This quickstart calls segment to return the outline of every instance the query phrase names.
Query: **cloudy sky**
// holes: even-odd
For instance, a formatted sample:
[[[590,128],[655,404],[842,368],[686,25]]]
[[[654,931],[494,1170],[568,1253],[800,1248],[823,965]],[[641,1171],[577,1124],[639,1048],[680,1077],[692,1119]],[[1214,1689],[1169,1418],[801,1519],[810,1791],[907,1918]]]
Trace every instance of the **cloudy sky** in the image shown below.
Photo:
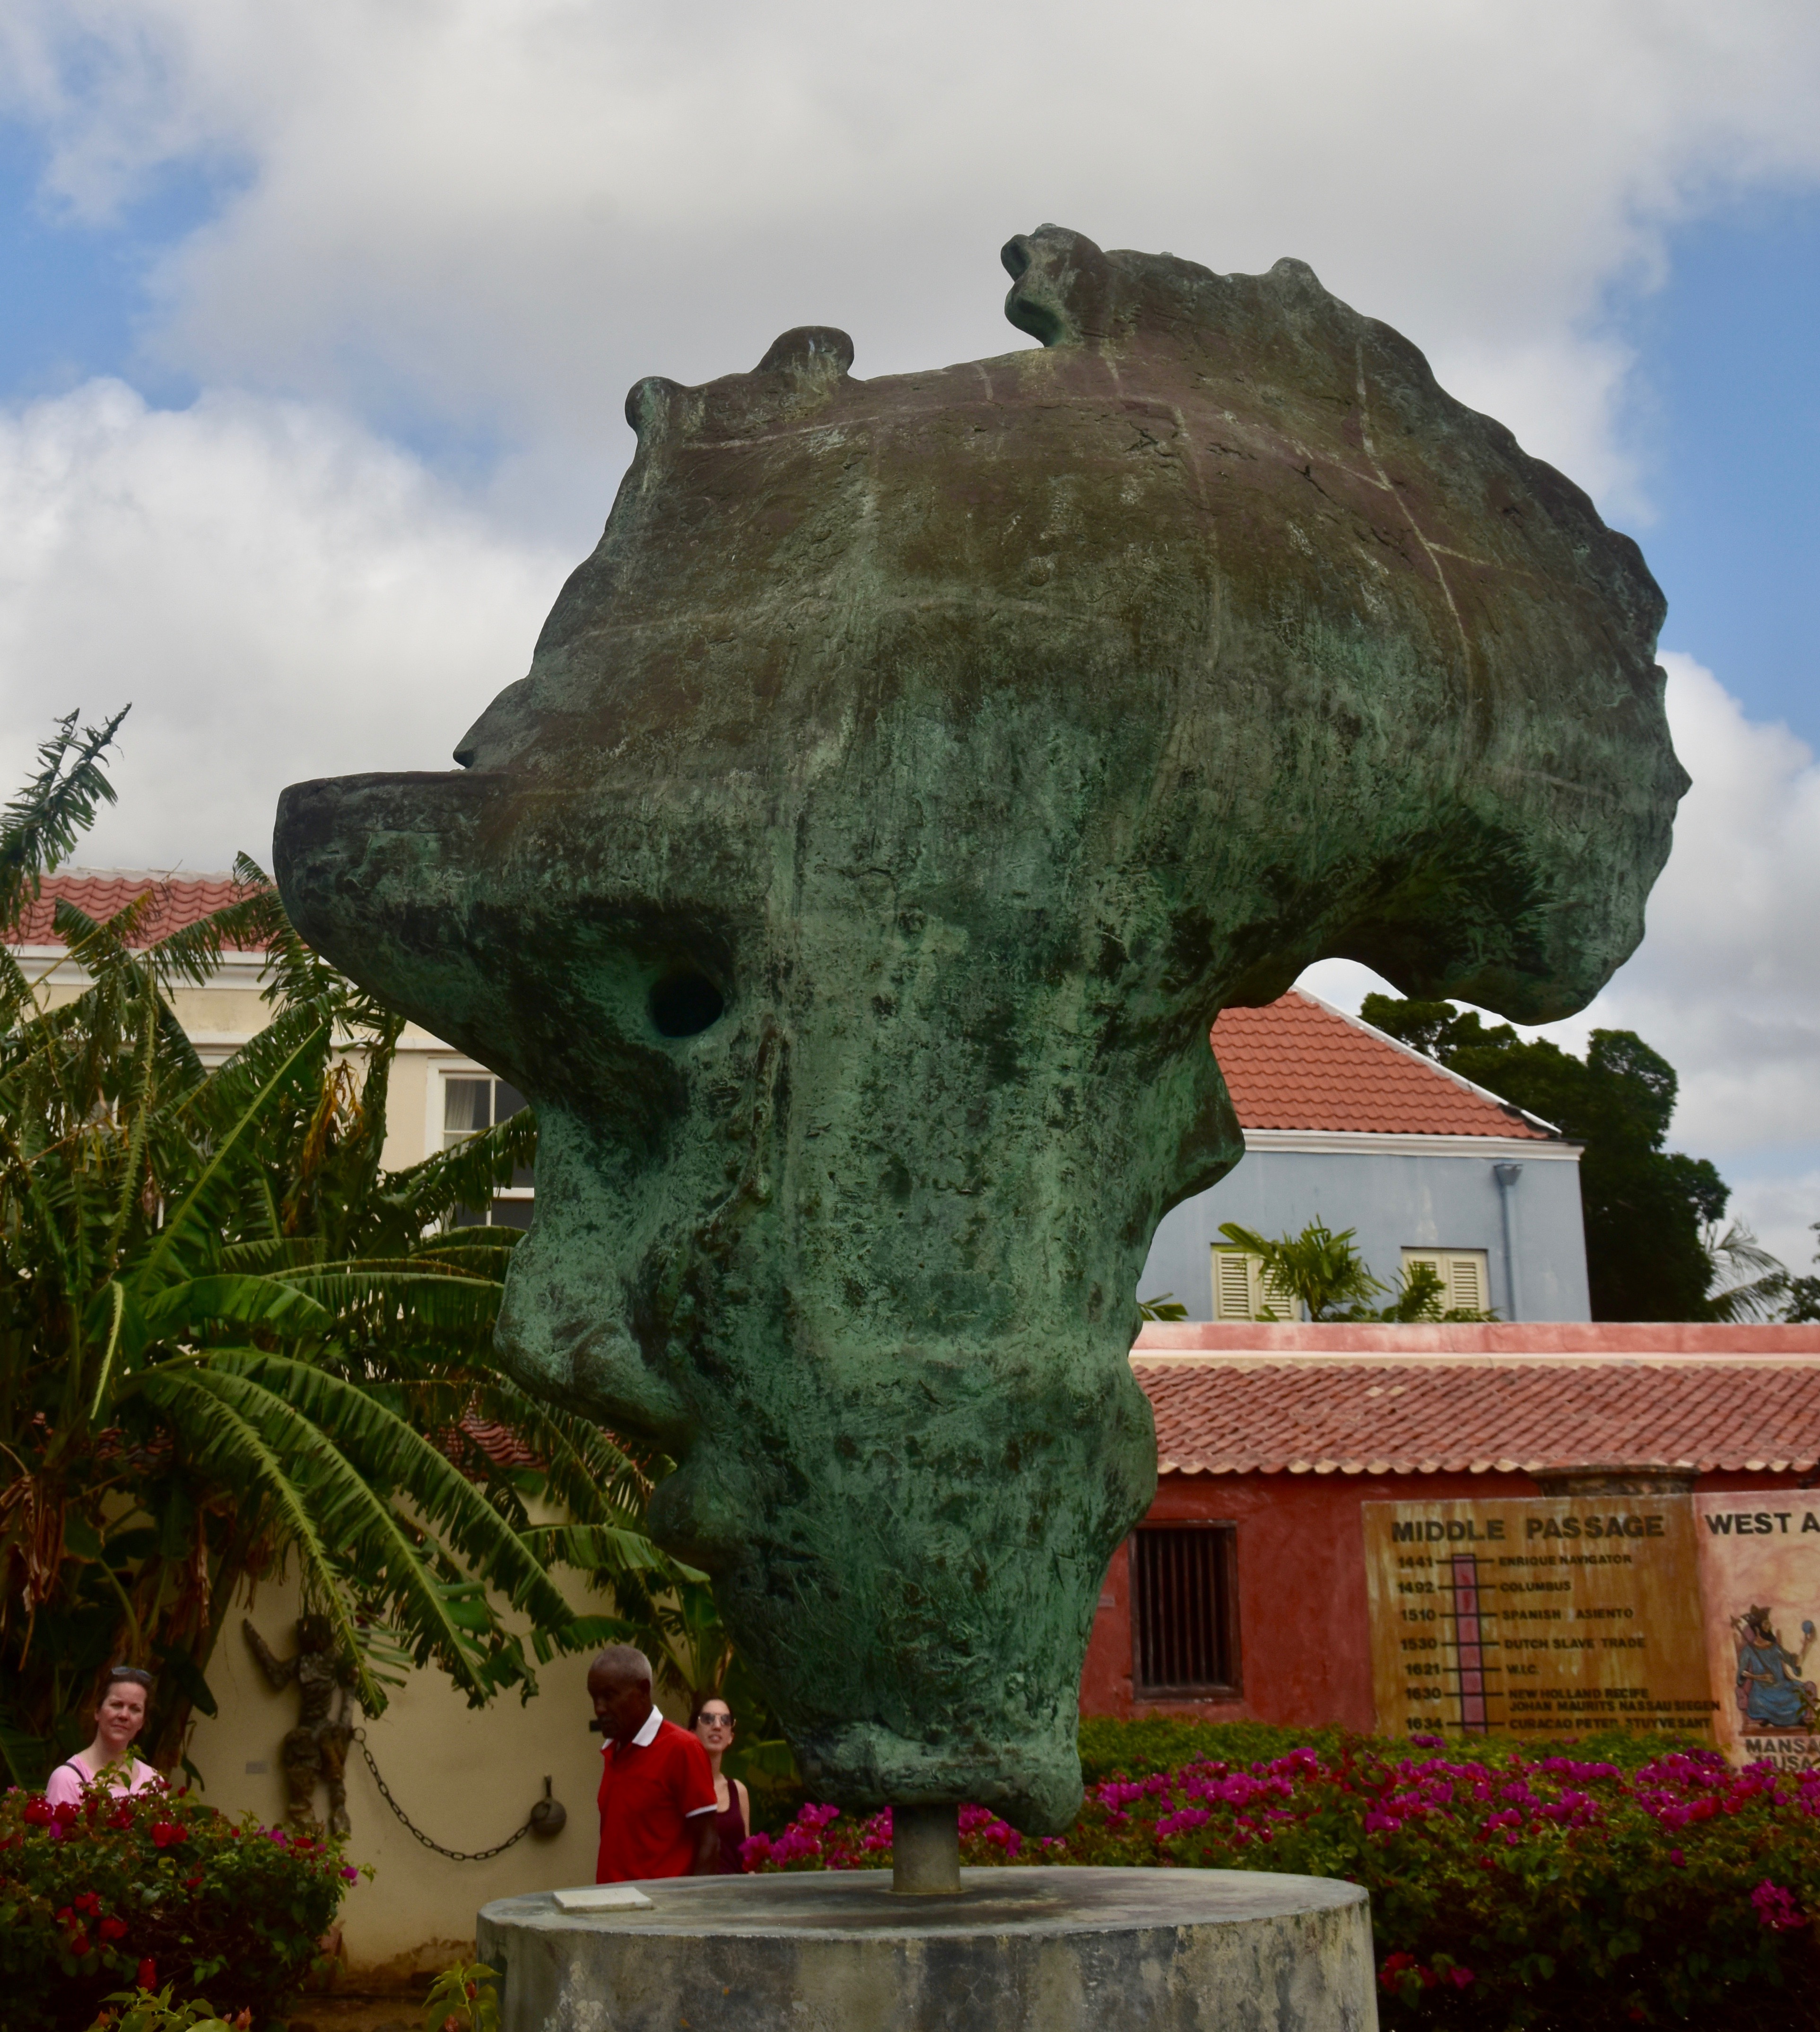
[[[1639,537],[1671,601],[1663,642],[1677,743],[1695,779],[1642,951],[1565,1040],[1600,1022],[1637,1028],[1684,1073],[1677,1140],[1718,1162],[1760,1232],[1803,1266],[1820,1201],[1820,712],[1812,677],[1820,517],[1812,475],[1820,446],[1820,11],[1803,0],[925,0],[919,8],[517,0],[0,0],[0,766],[14,782],[54,714],[133,704],[117,776],[123,799],[84,850],[88,863],[219,868],[242,846],[263,857],[278,788],[327,770],[444,765],[452,740],[523,664],[565,572],[593,543],[630,448],[622,394],[647,372],[690,382],[753,364],[780,329],[823,321],[852,331],[861,375],[1007,350],[997,247],[1044,220],[1247,271],[1295,254],[1340,294],[1413,337],[1455,394],[1499,416]],[[1336,966],[1315,984],[1350,999],[1370,981]]]

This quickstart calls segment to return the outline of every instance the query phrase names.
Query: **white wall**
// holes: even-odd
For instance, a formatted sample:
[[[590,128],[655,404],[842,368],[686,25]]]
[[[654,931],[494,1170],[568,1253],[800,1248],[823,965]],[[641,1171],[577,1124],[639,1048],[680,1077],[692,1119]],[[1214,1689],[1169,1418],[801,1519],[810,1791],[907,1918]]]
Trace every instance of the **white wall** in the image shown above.
[[[353,1886],[342,1908],[345,1953],[351,1967],[398,1974],[444,1966],[471,1946],[477,1907],[495,1898],[594,1881],[600,1741],[587,1730],[592,1711],[585,1690],[587,1657],[576,1656],[539,1669],[540,1694],[524,1705],[514,1691],[476,1711],[435,1670],[413,1673],[381,1718],[361,1723],[379,1768],[400,1803],[423,1829],[447,1847],[469,1851],[492,1847],[521,1823],[549,1774],[568,1824],[554,1840],[530,1836],[488,1863],[454,1864],[419,1846],[388,1810],[357,1749],[349,1763],[349,1861],[375,1866],[375,1878]],[[281,1822],[286,1802],[279,1745],[298,1713],[295,1691],[273,1692],[256,1665],[239,1627],[245,1612],[281,1658],[294,1652],[295,1589],[262,1584],[250,1612],[237,1607],[221,1635],[207,1674],[221,1711],[218,1720],[199,1719],[189,1754],[206,1781],[201,1799],[234,1816],[250,1810],[267,1825]]]

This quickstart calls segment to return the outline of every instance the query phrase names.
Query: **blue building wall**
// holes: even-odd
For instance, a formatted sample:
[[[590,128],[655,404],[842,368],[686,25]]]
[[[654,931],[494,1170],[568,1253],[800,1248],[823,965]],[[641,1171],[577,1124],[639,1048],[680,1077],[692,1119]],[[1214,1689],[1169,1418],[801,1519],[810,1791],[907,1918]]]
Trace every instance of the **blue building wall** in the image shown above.
[[[1570,1145],[1472,1137],[1263,1134],[1248,1134],[1246,1158],[1217,1186],[1178,1206],[1164,1218],[1153,1239],[1138,1294],[1146,1300],[1171,1291],[1194,1320],[1214,1318],[1211,1248],[1221,1242],[1220,1223],[1235,1222],[1270,1238],[1296,1233],[1317,1219],[1333,1231],[1357,1230],[1357,1246],[1375,1276],[1394,1290],[1406,1246],[1486,1250],[1490,1303],[1503,1320],[1586,1320],[1590,1317],[1576,1149]],[[1512,1247],[1508,1253],[1496,1166],[1520,1165],[1508,1190]],[[1319,1147],[1283,1148],[1291,1141]]]

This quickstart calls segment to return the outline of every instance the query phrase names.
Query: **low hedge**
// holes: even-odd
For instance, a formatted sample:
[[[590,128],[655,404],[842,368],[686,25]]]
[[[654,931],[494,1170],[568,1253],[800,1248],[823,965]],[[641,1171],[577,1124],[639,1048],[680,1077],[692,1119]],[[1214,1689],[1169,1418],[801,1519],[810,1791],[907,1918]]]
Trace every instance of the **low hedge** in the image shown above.
[[[178,2000],[203,1995],[225,2016],[249,2011],[252,2026],[267,2025],[312,1967],[353,1871],[332,1845],[295,1838],[249,1818],[237,1822],[184,1796],[148,1792],[119,1799],[92,1793],[80,1804],[50,1807],[42,1795],[13,1789],[0,1798],[0,1984],[8,2032],[84,2032],[110,1993],[171,1985]]]
[[[1214,1760],[1238,1767],[1284,1757],[1300,1748],[1312,1748],[1324,1757],[1338,1754],[1349,1733],[1336,1726],[1312,1729],[1256,1722],[1207,1723],[1168,1716],[1135,1720],[1093,1717],[1082,1720],[1078,1735],[1083,1779],[1089,1789],[1108,1778],[1140,1776],[1177,1769],[1198,1760]],[[1475,1753],[1498,1758],[1519,1754],[1533,1760],[1554,1756],[1610,1763],[1628,1771],[1679,1752],[1698,1750],[1702,1746],[1682,1735],[1614,1728],[1553,1742],[1528,1737],[1489,1735],[1474,1739]],[[1374,1738],[1381,1750],[1393,1755],[1407,1754],[1404,1743]],[[1439,1736],[1418,1736],[1411,1739],[1415,1748],[1443,1746]]]
[[[1300,1729],[1262,1723],[1205,1723],[1164,1716],[1132,1720],[1094,1716],[1082,1720],[1078,1735],[1083,1780],[1089,1790],[1109,1778],[1141,1776],[1178,1769],[1197,1760],[1213,1759],[1235,1765],[1267,1761],[1306,1746],[1325,1754],[1340,1744],[1344,1732],[1338,1728]]]
[[[1622,1768],[1614,1758],[1512,1750],[1467,1757],[1414,1745],[1337,1737],[1252,1761],[1198,1756],[1170,1770],[1099,1779],[1067,1836],[1031,1842],[981,1808],[962,1809],[962,1862],[973,1866],[1024,1862],[1260,1869],[1349,1878],[1370,1891],[1385,2027],[1593,2031],[1644,2024],[1810,2029],[1820,2023],[1820,1774],[1733,1770],[1710,1750],[1676,1747]],[[891,1860],[889,1813],[860,1823],[812,1804],[780,1837],[757,1836],[746,1845],[749,1870],[881,1867]]]

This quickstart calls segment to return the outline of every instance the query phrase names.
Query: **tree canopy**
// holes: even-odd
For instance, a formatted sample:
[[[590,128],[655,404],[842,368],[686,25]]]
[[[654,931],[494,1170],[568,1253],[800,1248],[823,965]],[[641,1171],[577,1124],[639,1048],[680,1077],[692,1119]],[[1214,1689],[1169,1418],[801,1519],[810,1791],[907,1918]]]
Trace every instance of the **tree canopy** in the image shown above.
[[[1806,1323],[1820,1322],[1820,1275],[1811,1274],[1792,1276],[1789,1281],[1788,1307],[1784,1317],[1790,1321]],[[1811,1224],[1816,1235],[1820,1236],[1820,1222]],[[1815,1261],[1817,1269],[1820,1269],[1820,1251],[1816,1251]]]
[[[1584,1145],[1580,1178],[1593,1317],[1605,1320],[1700,1320],[1716,1317],[1715,1262],[1708,1245],[1728,1204],[1728,1190],[1712,1163],[1665,1148],[1679,1089],[1676,1070],[1638,1036],[1625,1030],[1594,1030],[1583,1060],[1546,1039],[1523,1040],[1510,1025],[1486,1025],[1477,1014],[1445,1002],[1402,999],[1373,994],[1361,1005],[1363,1018]]]

